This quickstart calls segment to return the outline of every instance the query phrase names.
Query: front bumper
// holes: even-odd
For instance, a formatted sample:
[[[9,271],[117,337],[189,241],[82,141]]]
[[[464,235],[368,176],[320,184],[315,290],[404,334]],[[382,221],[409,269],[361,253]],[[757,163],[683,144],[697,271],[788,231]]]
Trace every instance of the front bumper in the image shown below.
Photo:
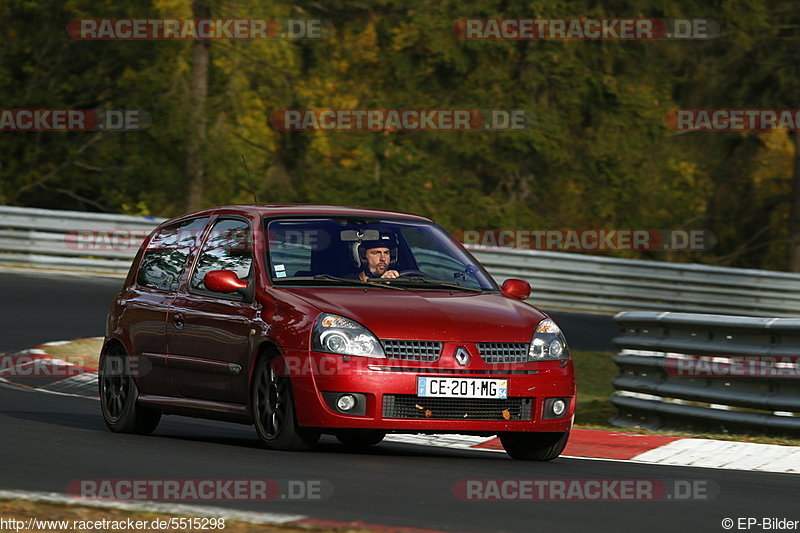
[[[435,363],[414,362],[396,359],[350,357],[298,350],[284,350],[285,369],[291,380],[298,422],[301,426],[321,428],[357,428],[386,430],[390,432],[433,433],[495,434],[499,432],[562,432],[571,429],[574,417],[576,391],[572,360],[507,364],[488,364],[476,357],[466,366],[460,366],[452,357],[443,357]],[[488,378],[508,380],[508,400],[423,398],[417,396],[417,376]],[[363,396],[366,404],[362,415],[355,416],[339,412],[331,400],[339,395],[331,393],[354,393]],[[563,398],[567,404],[565,412],[559,417],[546,418],[545,407],[548,398]]]

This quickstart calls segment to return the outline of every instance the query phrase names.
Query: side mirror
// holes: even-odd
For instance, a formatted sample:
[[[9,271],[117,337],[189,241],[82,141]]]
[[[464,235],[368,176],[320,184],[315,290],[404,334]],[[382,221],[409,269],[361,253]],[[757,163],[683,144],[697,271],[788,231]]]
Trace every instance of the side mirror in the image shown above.
[[[248,283],[239,279],[239,278],[233,271],[219,270],[215,270],[207,273],[204,277],[204,284],[207,289],[216,292],[229,293],[236,292],[241,289],[247,288]]]
[[[527,281],[519,279],[510,278],[505,280],[501,287],[501,290],[503,294],[509,297],[521,300],[525,300],[530,296],[531,290],[531,286]]]

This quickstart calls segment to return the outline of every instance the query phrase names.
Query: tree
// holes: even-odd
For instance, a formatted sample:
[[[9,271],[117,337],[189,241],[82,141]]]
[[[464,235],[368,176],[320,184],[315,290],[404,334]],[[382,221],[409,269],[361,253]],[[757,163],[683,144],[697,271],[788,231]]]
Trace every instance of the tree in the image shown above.
[[[191,130],[187,139],[187,175],[189,182],[187,205],[188,210],[196,210],[203,206],[205,168],[203,158],[203,150],[205,146],[207,122],[206,113],[206,104],[208,93],[210,42],[206,40],[194,40],[192,44],[192,63],[190,93],[191,108]],[[208,19],[212,17],[212,12],[209,0],[194,0],[192,6],[192,19]]]

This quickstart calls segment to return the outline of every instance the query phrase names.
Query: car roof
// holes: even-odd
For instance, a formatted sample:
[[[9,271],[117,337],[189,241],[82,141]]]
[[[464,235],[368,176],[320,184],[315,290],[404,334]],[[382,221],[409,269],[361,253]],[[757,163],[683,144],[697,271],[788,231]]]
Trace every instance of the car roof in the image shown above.
[[[423,222],[431,222],[429,218],[402,212],[367,208],[330,205],[296,204],[237,204],[220,206],[185,214],[171,220],[199,215],[224,214],[244,214],[264,216],[284,216],[307,215],[340,216],[398,218]]]

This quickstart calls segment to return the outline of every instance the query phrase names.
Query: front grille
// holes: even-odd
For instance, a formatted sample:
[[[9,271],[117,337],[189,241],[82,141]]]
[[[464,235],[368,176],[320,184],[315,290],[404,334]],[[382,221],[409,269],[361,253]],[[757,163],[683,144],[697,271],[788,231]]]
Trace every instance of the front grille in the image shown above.
[[[477,343],[478,350],[484,362],[492,364],[503,363],[521,363],[530,361],[528,353],[529,347],[529,343]]]
[[[436,341],[396,340],[382,340],[385,355],[390,358],[401,359],[410,361],[427,362],[437,362],[441,353],[443,343]]]
[[[506,420],[531,420],[532,398],[485,399],[465,398],[424,398],[413,395],[383,395],[383,418],[413,419],[502,421]],[[503,414],[507,410],[507,417]]]

